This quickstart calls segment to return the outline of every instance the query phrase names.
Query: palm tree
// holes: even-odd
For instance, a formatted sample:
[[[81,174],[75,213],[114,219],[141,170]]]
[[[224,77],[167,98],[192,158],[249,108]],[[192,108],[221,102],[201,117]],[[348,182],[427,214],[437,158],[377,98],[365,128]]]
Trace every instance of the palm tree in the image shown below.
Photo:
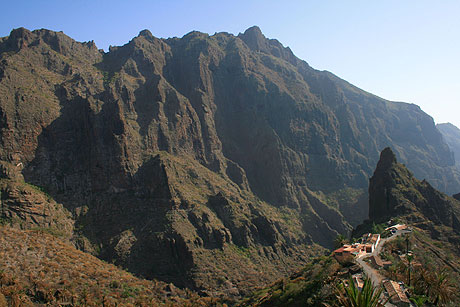
[[[406,258],[408,261],[408,285],[410,288],[411,282],[411,263],[413,259],[413,254],[408,253],[406,254]]]
[[[383,306],[388,301],[381,298],[383,290],[384,289],[375,287],[370,279],[365,279],[364,282],[363,287],[361,291],[356,287],[351,277],[350,277],[347,285],[338,290],[338,306],[351,307],[378,307]]]
[[[412,284],[414,288],[415,293],[422,294],[426,297],[429,297],[430,295],[431,286],[433,282],[433,270],[431,267],[423,266],[418,268],[415,272]]]
[[[456,292],[455,286],[454,286],[449,278],[449,274],[447,272],[446,268],[444,268],[440,271],[435,271],[434,274],[433,283],[431,289],[433,301],[434,305],[438,305],[439,303],[444,304],[449,302],[453,300],[453,296]]]
[[[411,301],[418,307],[424,306],[424,305],[428,298],[426,296],[422,295],[420,296],[415,296],[410,298]]]

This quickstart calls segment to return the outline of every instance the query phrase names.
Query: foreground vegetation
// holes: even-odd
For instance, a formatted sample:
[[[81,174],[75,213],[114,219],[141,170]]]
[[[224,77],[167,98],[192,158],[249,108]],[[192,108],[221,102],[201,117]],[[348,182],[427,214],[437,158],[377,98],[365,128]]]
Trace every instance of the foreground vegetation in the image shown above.
[[[256,291],[250,296],[242,300],[238,306],[316,306],[322,303],[332,303],[336,300],[335,291],[336,285],[339,280],[338,273],[342,268],[340,264],[331,257],[324,256],[317,258],[300,271],[287,278],[279,280],[268,287]]]
[[[382,288],[375,287],[372,283],[370,279],[365,279],[363,286],[361,290],[357,288],[357,287],[350,277],[346,286],[339,285],[337,292],[338,296],[335,306],[352,307],[377,307],[384,306],[388,299],[383,299],[382,294],[384,289]]]
[[[382,274],[391,279],[402,281],[408,286],[408,290],[412,301],[420,306],[424,304],[431,304],[437,306],[457,306],[460,301],[459,290],[460,270],[460,262],[458,258],[455,254],[455,246],[447,242],[440,240],[435,240],[429,236],[426,232],[416,227],[411,234],[404,237],[399,237],[385,245],[384,252],[380,255],[383,259],[391,261],[392,265],[385,269],[382,269]]]

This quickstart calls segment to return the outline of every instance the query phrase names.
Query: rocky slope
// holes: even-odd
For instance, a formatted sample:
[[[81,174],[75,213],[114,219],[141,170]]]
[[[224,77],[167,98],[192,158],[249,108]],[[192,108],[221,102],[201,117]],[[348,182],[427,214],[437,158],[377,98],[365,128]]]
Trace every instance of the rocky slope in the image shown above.
[[[417,180],[409,170],[402,164],[398,163],[394,154],[390,148],[385,148],[382,153],[373,176],[370,180],[369,189],[369,219],[375,222],[382,222],[387,220],[392,217],[401,216],[405,216],[412,224],[425,223],[427,227],[432,228],[434,236],[447,236],[452,235],[452,239],[460,243],[460,201],[436,190],[425,180],[421,181]],[[438,228],[444,227],[451,231],[445,231],[435,230]]]
[[[0,225],[0,306],[42,306],[46,305],[59,306],[175,306],[207,306],[215,303],[216,299],[202,298],[195,294],[181,290],[170,284],[154,281],[142,280],[123,270],[80,251],[42,230],[30,230],[24,231]]]
[[[372,225],[387,221],[391,219],[395,222],[408,224],[412,230],[409,234],[392,242],[383,256],[394,260],[396,255],[392,250],[405,250],[409,249],[413,252],[414,262],[412,273],[412,285],[415,293],[429,297],[429,301],[437,304],[438,300],[452,301],[450,305],[455,306],[459,304],[458,288],[460,275],[460,193],[451,197],[435,189],[426,180],[420,181],[402,164],[398,163],[394,154],[389,147],[382,151],[381,156],[369,185],[369,204],[370,220],[356,229],[356,234]],[[405,280],[407,274],[407,268],[397,269],[397,262],[393,261],[393,266],[386,272],[393,278]],[[433,295],[437,291],[444,292],[443,296]],[[386,223],[379,226],[385,229]]]
[[[442,124],[437,124],[436,126],[443,136],[446,142],[454,154],[456,165],[459,170],[460,168],[460,129],[453,125],[453,124],[448,123],[444,123]]]
[[[110,48],[110,52],[99,51],[93,42],[79,43],[61,33],[45,30],[16,29],[0,41],[0,160],[2,164],[2,218],[22,228],[53,227],[73,233],[69,239],[79,248],[126,267],[131,271],[149,278],[157,278],[210,293],[238,297],[254,284],[271,281],[300,267],[312,255],[330,246],[338,233],[346,233],[367,217],[366,185],[381,148],[390,145],[419,178],[426,178],[442,191],[458,192],[460,178],[451,152],[430,117],[414,105],[387,101],[365,92],[327,72],[316,71],[277,41],[265,38],[256,26],[237,36],[226,33],[208,34],[192,32],[181,38],[157,39],[146,29],[124,46]],[[27,197],[31,183],[38,190],[37,201]],[[37,210],[45,212],[37,219]]]

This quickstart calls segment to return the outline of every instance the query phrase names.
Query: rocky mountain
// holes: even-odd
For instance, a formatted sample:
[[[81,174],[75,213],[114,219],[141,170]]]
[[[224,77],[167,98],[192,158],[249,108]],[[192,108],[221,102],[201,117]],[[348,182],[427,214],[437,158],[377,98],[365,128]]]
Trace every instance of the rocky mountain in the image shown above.
[[[356,229],[356,234],[367,227],[391,220],[395,222],[409,225],[412,231],[399,240],[395,240],[382,256],[391,258],[391,250],[397,249],[412,250],[415,264],[412,271],[412,286],[416,294],[425,296],[435,303],[443,299],[447,301],[451,299],[453,307],[459,304],[458,288],[460,276],[460,193],[451,197],[437,190],[426,180],[420,181],[402,164],[398,163],[394,154],[390,148],[385,148],[378,163],[369,185],[369,210],[370,220]],[[389,270],[390,275],[404,277],[407,273],[407,269],[397,270],[393,264],[393,269]],[[433,295],[432,289],[440,289],[445,295]],[[429,281],[429,287],[423,286],[424,281]],[[387,224],[380,224],[381,228],[385,228]]]
[[[443,136],[446,142],[454,154],[456,165],[459,170],[460,168],[460,129],[453,125],[453,124],[448,123],[444,123],[442,124],[437,124],[436,126]]]
[[[0,40],[0,107],[1,217],[18,228],[51,227],[67,233],[66,237],[78,248],[120,265],[137,274],[200,290],[211,295],[220,294],[237,297],[255,284],[268,282],[299,268],[312,256],[332,246],[333,239],[340,233],[346,233],[367,217],[367,186],[381,148],[392,146],[397,156],[412,169],[418,178],[426,178],[442,191],[452,193],[460,191],[460,176],[454,165],[454,157],[431,118],[416,105],[387,101],[359,89],[328,72],[315,70],[276,40],[265,38],[259,28],[253,27],[236,36],[226,33],[206,34],[193,31],[181,38],[157,39],[146,29],[124,46],[110,48],[109,52],[99,51],[93,42],[79,43],[59,31],[16,29]]]
[[[443,226],[447,227],[455,236],[458,243],[460,243],[460,201],[436,190],[427,180],[420,181],[403,165],[397,162],[395,155],[390,148],[385,148],[382,152],[376,169],[369,183],[369,219],[376,222],[381,222],[397,216],[406,216],[411,222],[411,224],[424,223],[432,229]],[[439,231],[433,230],[441,235],[449,235],[444,231]]]

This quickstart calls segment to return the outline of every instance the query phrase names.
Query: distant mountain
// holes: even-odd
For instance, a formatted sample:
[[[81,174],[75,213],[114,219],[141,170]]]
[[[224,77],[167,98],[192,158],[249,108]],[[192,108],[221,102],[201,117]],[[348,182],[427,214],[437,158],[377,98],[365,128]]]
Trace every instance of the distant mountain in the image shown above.
[[[328,72],[315,70],[276,40],[266,39],[259,28],[253,27],[236,36],[227,33],[207,34],[193,31],[181,38],[157,39],[146,29],[124,46],[110,48],[109,52],[99,51],[93,42],[79,43],[62,33],[45,30],[16,29],[0,40],[0,147],[2,208],[1,217],[20,227],[56,227],[68,233],[68,239],[79,248],[120,265],[137,274],[174,283],[213,295],[217,293],[238,297],[256,284],[269,282],[302,266],[310,257],[330,248],[335,237],[348,232],[368,216],[367,193],[368,181],[384,147],[391,146],[400,160],[413,170],[416,177],[425,178],[443,192],[459,193],[460,175],[454,164],[453,155],[431,118],[416,105],[387,101],[361,90]],[[36,213],[43,208],[48,210],[41,216]]]
[[[436,125],[437,129],[441,132],[447,143],[454,154],[455,160],[455,164],[460,171],[460,129],[453,125],[453,124],[448,123],[444,123],[442,124],[438,124]]]

